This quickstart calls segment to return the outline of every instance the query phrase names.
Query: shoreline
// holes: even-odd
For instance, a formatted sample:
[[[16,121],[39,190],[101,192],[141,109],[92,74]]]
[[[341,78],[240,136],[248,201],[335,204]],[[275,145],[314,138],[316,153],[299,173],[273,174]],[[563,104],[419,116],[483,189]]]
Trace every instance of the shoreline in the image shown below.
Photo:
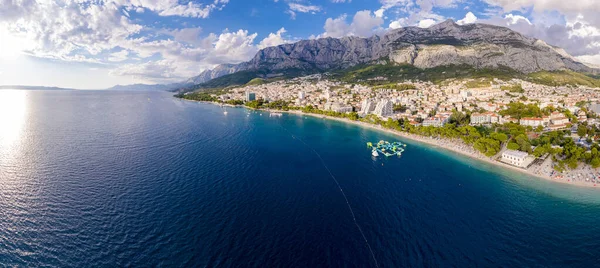
[[[372,130],[380,131],[416,142],[422,143],[433,147],[437,147],[460,155],[492,165],[499,168],[508,168],[513,171],[526,175],[547,181],[563,184],[589,188],[598,188],[594,182],[578,181],[573,180],[570,176],[575,176],[574,172],[554,173],[562,175],[562,179],[541,174],[537,173],[533,170],[516,167],[497,161],[485,156],[478,152],[471,146],[466,144],[460,140],[452,140],[440,138],[436,139],[384,128],[381,126],[358,121],[318,114],[305,113],[297,110],[282,111],[284,110],[253,109],[240,105],[235,105],[223,104],[223,106],[241,108],[245,108],[251,110],[256,110],[268,112],[276,112],[292,114],[302,116],[311,116],[316,118],[332,120],[345,123],[352,124],[356,126],[368,128]],[[189,100],[187,101],[210,103],[210,104],[221,105],[220,103]],[[597,169],[593,171],[597,174]]]

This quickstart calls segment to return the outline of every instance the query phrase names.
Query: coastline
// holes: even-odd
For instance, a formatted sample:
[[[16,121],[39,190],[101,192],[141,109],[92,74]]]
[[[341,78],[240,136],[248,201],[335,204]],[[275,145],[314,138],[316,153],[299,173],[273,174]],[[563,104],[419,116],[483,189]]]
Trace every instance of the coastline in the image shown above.
[[[304,113],[300,111],[276,111],[279,112],[284,112],[299,115],[307,115],[323,119],[335,120],[341,122],[352,124],[374,130],[380,131],[403,138],[409,139],[412,141],[423,143],[433,147],[437,147],[473,159],[493,165],[497,167],[508,168],[514,171],[533,177],[563,184],[573,185],[590,188],[599,188],[592,182],[573,181],[572,179],[560,179],[536,173],[531,170],[516,167],[494,160],[483,155],[476,151],[470,146],[465,144],[461,141],[457,140],[439,139],[430,138],[402,132],[363,122],[350,120],[345,118],[330,117],[330,116],[316,114]],[[570,173],[563,173],[563,177],[567,177]]]
[[[333,120],[358,126],[368,128],[372,130],[380,131],[403,138],[428,145],[433,147],[437,147],[445,150],[501,168],[507,168],[525,175],[557,183],[589,188],[598,188],[594,182],[590,181],[576,181],[570,177],[579,174],[574,172],[565,172],[559,175],[563,178],[554,177],[540,173],[541,166],[536,173],[533,168],[525,169],[513,166],[491,159],[476,151],[472,146],[465,144],[460,140],[452,140],[440,138],[431,138],[384,128],[381,126],[358,121],[318,114],[305,113],[297,110],[282,111],[284,110],[253,109],[240,105],[235,105],[223,104],[223,106],[243,108],[268,112],[276,112],[292,114],[302,116],[311,116],[316,118]],[[188,101],[210,103],[210,104],[221,105],[221,104],[213,102],[188,100]],[[596,169],[594,172],[597,173]]]

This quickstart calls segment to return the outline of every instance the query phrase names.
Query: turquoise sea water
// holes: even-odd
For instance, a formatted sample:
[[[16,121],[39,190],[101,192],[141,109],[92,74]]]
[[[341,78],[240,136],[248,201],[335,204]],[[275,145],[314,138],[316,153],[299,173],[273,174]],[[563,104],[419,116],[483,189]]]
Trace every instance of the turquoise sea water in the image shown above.
[[[97,267],[132,266],[283,267],[320,267],[324,266],[375,267],[373,258],[331,173],[342,188],[380,267],[465,266],[503,267],[591,267],[597,264],[596,250],[600,245],[600,190],[564,185],[528,177],[435,148],[345,123],[287,114],[277,119],[239,108],[221,108],[214,105],[182,101],[160,92],[40,91],[0,91],[1,106],[0,122],[0,264],[11,266]],[[373,158],[364,143],[381,139],[402,141],[410,144],[401,158]]]

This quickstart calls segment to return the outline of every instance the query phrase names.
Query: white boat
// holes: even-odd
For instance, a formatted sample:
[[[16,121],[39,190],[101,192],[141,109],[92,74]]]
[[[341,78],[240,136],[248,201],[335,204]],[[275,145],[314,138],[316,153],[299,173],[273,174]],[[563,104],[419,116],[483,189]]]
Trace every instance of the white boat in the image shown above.
[[[226,111],[223,112],[225,116],[226,115],[229,113]]]
[[[378,152],[375,150],[373,150],[372,153],[372,155],[376,157],[379,156]]]

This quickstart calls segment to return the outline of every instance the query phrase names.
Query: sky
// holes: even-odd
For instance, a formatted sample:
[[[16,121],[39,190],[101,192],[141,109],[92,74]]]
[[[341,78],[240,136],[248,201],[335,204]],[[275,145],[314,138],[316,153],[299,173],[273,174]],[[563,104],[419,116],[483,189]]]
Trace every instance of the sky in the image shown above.
[[[179,82],[222,63],[237,63],[249,60],[262,48],[312,38],[354,36],[367,37],[407,26],[427,27],[451,18],[460,24],[485,23],[504,26],[562,48],[581,61],[600,66],[600,11],[600,0],[322,0],[95,0],[0,0],[0,85],[31,85],[54,86],[85,89],[102,89],[118,84],[146,83],[150,84]]]

